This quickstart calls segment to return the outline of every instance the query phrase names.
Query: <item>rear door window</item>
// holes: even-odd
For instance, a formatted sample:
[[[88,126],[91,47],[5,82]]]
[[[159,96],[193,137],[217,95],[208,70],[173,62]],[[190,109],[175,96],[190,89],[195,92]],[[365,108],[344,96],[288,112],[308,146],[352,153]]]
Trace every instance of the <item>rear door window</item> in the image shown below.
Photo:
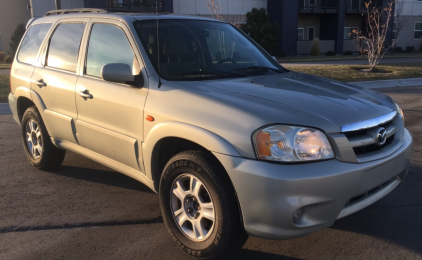
[[[47,61],[46,65],[49,67],[56,68],[68,71],[75,72],[77,67],[79,52],[81,41],[85,27],[85,23],[63,23],[58,26],[55,31],[51,38],[47,55]]]
[[[86,69],[86,74],[92,76],[101,77],[101,71],[103,66],[110,63],[123,63],[129,65],[134,71],[134,66],[137,67],[137,61],[124,31],[115,25],[107,24],[94,24],[90,37],[88,51]]]
[[[32,64],[35,60],[40,47],[46,35],[50,28],[51,28],[52,24],[38,24],[30,27],[20,47],[17,58],[19,62],[30,64]]]

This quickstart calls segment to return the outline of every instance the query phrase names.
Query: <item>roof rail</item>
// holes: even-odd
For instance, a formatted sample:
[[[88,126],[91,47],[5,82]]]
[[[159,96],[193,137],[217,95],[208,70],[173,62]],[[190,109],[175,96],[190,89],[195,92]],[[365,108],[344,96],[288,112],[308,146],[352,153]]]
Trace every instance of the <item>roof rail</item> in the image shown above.
[[[76,13],[108,13],[108,11],[104,9],[83,8],[78,8],[80,9],[64,9],[54,10],[47,12],[44,16],[58,15]]]

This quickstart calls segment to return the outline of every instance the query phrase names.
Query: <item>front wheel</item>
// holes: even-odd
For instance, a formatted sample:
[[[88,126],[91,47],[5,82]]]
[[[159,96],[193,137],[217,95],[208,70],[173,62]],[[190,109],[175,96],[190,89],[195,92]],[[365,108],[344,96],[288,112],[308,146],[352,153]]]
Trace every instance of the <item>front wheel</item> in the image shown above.
[[[228,252],[240,248],[247,239],[247,235],[242,226],[239,210],[234,191],[229,178],[223,170],[215,165],[213,158],[199,151],[186,151],[176,155],[165,165],[160,184],[160,201],[163,218],[169,232],[177,244],[183,251],[191,256],[201,259],[210,259],[217,258]]]

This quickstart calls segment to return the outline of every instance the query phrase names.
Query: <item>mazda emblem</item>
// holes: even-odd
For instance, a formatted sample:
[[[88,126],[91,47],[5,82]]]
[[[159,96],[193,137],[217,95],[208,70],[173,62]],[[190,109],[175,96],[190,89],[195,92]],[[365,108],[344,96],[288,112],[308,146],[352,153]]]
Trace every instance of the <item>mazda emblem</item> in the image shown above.
[[[387,132],[386,132],[385,128],[380,128],[378,131],[376,138],[377,145],[381,146],[385,144],[387,138],[386,137]]]

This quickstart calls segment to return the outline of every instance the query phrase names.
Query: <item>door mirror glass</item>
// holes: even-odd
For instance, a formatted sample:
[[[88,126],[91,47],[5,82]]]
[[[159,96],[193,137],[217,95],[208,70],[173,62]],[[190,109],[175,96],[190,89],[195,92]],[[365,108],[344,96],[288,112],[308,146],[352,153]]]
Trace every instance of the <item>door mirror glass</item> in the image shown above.
[[[130,65],[122,63],[111,63],[104,65],[101,70],[101,76],[104,80],[112,82],[121,83],[126,83],[130,84],[134,82],[135,81],[135,77],[132,73],[132,69]]]

